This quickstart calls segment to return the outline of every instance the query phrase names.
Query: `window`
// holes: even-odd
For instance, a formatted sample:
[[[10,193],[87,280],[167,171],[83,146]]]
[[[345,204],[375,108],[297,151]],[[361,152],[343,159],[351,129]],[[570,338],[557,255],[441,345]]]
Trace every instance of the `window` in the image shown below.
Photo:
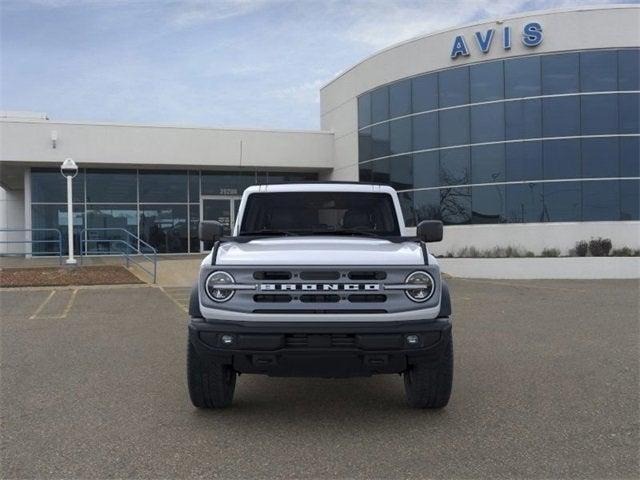
[[[143,240],[151,245],[160,253],[184,253],[188,251],[189,233],[190,227],[187,222],[187,205],[141,205],[139,224],[139,229],[140,235]]]
[[[439,152],[437,151],[429,152],[419,153],[413,154],[413,188],[423,188],[439,186],[440,182],[439,175]]]
[[[476,146],[471,148],[471,183],[475,184],[480,183],[488,183],[503,182],[505,179],[505,144],[498,144],[496,145]]]
[[[371,178],[372,182],[376,183],[385,184],[390,184],[390,159],[386,158],[386,159],[375,160],[369,163],[371,166]]]
[[[389,123],[383,123],[371,127],[372,141],[372,158],[376,158],[390,155],[389,128]]]
[[[618,100],[617,95],[589,95],[581,97],[581,127],[583,135],[608,134],[613,134],[618,133]]]
[[[403,213],[404,223],[406,227],[416,227],[415,211],[413,202],[414,194],[413,192],[399,192],[398,197],[402,212]]]
[[[138,197],[137,174],[135,170],[119,170],[102,169],[98,170],[87,170],[87,203],[117,203],[138,202]]]
[[[199,204],[195,205],[189,205],[189,240],[190,252],[194,253],[200,251],[199,237],[198,232],[200,217],[200,205]]]
[[[543,98],[543,136],[547,137],[576,136],[580,135],[580,98],[576,96],[567,97]]]
[[[414,208],[416,220],[416,224],[424,220],[442,220],[440,205],[440,191],[436,189],[432,190],[423,190],[414,192]]]
[[[189,202],[195,203],[200,201],[200,179],[198,171],[191,171],[188,173],[189,177]]]
[[[32,238],[33,242],[32,249],[33,254],[45,254],[58,253],[59,247],[59,237],[62,241],[63,256],[68,254],[68,237],[67,233],[68,223],[67,207],[66,204],[55,205],[35,204],[31,207],[32,225],[32,229],[58,229],[61,234],[61,238],[56,232],[48,231],[32,232]],[[81,231],[84,227],[84,208],[80,205],[74,205],[73,215],[74,251],[79,254],[80,250],[79,240]]]
[[[620,204],[619,181],[585,181],[582,186],[583,204],[582,208],[583,216],[583,221],[612,221],[620,219]]]
[[[66,178],[62,176],[59,169],[34,169],[31,169],[31,194],[33,203],[67,203]],[[73,202],[84,203],[84,172],[80,169],[78,173],[72,181],[73,193]]]
[[[140,202],[168,203],[173,202],[188,202],[187,189],[187,173],[183,171],[160,171],[156,172],[150,171],[140,171]]]
[[[489,185],[491,186],[472,187],[472,223],[477,224],[496,223],[500,223],[504,222],[505,214],[505,185]]]
[[[496,104],[478,105],[471,107],[471,143],[478,143],[504,140],[505,132],[504,103],[498,103]]]
[[[412,133],[412,123],[411,118],[403,118],[395,120],[389,122],[390,140],[390,154],[405,153],[411,151],[412,145],[411,137]]]
[[[631,137],[629,138],[620,138],[620,177],[640,177],[640,137]]]
[[[443,223],[450,225],[469,224],[471,220],[471,190],[468,186],[462,188],[444,188],[440,189],[440,212]]]
[[[443,71],[439,73],[439,108],[465,104],[469,104],[469,71],[468,67],[462,67]]]
[[[540,80],[540,57],[534,56],[505,61],[504,67],[505,71],[505,98],[516,98],[540,95],[541,91]]]
[[[413,188],[413,166],[412,164],[413,160],[411,155],[404,155],[389,159],[390,167],[390,174],[389,183],[395,190],[404,190]]]
[[[389,119],[389,92],[388,87],[382,87],[375,90],[371,93],[371,123],[375,123]]]
[[[368,162],[366,163],[360,164],[359,169],[359,181],[361,182],[370,183],[373,181],[372,178],[372,162]]]
[[[412,110],[414,113],[437,109],[438,107],[438,78],[437,74],[429,74],[414,78],[411,80],[412,90]]]
[[[542,81],[542,91],[543,95],[559,94],[578,92],[580,88],[579,83],[579,53],[569,54],[547,55],[541,57]]]
[[[411,118],[413,133],[413,150],[419,150],[437,148],[439,144],[438,117],[438,113],[436,112],[426,114],[416,115]]]
[[[581,140],[582,146],[582,176],[586,178],[594,178],[619,177],[619,155],[618,138],[585,138]]]
[[[640,123],[639,119],[640,111],[640,95],[636,94],[618,94],[617,96],[619,100],[620,121],[619,132],[623,134],[630,133],[640,133]]]
[[[469,147],[440,151],[440,185],[464,185],[469,184],[470,177],[469,154]]]
[[[205,171],[201,172],[202,192],[203,195],[241,195],[246,188],[256,183],[256,177],[255,172],[223,172]]]
[[[640,90],[640,49],[631,49],[627,50],[622,50],[618,51],[618,79],[619,83],[618,87],[620,91],[627,91]]]
[[[358,137],[359,149],[358,154],[359,162],[365,161],[371,159],[373,152],[373,148],[371,134],[371,128],[365,128],[359,132]]]
[[[614,51],[593,51],[591,52],[584,52],[580,53],[581,91],[585,92],[600,91],[615,91],[618,89],[617,74],[618,67],[617,60],[617,53]]]
[[[395,83],[389,87],[390,114],[390,118],[406,115],[411,113],[412,106],[411,97],[411,80],[404,80]]]
[[[471,103],[495,100],[504,98],[504,81],[503,62],[497,61],[470,66],[470,97]]]
[[[133,253],[138,247],[137,242],[124,232],[127,231],[137,237],[138,220],[137,205],[100,205],[92,204],[87,207],[87,229],[101,229],[99,230],[88,230],[87,235],[87,243],[86,248],[88,253],[97,254],[107,254],[114,253],[119,254],[123,252]]]
[[[541,99],[531,99],[527,100],[506,102],[504,105],[505,111],[505,136],[507,140],[517,139],[536,138],[542,137],[542,103]]]
[[[620,183],[620,197],[621,205],[620,220],[640,220],[640,180],[622,180]]]
[[[369,94],[363,94],[358,99],[358,127],[361,128],[371,124],[371,98]]]
[[[439,119],[440,147],[448,146],[463,145],[469,144],[470,140],[469,123],[469,108],[466,107],[449,110],[439,111]]]
[[[543,220],[553,222],[569,222],[581,220],[581,182],[573,181],[575,182],[553,182],[543,184],[544,196],[544,211]]]
[[[542,222],[543,217],[542,184],[529,183],[527,184],[518,184],[506,185],[507,217],[507,222],[512,223]]]
[[[569,139],[567,140],[552,140],[543,142],[543,170],[545,179],[553,179],[580,178],[581,174],[580,155],[580,140],[576,139]]]
[[[505,158],[506,177],[507,181],[539,180],[543,178],[542,159],[542,142],[521,142],[517,143],[505,144]]]

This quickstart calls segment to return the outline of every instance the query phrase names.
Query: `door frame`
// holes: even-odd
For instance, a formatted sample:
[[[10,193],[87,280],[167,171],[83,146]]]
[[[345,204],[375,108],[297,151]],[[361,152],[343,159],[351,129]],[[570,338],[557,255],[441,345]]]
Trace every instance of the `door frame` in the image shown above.
[[[230,220],[230,229],[232,233],[235,225],[235,214],[234,201],[240,201],[242,197],[235,195],[200,195],[200,222],[204,221],[204,200],[214,200],[227,201],[229,202]],[[200,253],[206,253],[204,250],[204,243],[200,240]]]

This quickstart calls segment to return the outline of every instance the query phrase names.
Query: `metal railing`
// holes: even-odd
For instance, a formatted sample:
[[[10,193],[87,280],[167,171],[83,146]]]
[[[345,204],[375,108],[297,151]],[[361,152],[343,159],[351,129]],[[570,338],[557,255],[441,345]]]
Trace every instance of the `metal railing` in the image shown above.
[[[87,255],[101,255],[110,254],[123,255],[126,263],[127,267],[132,263],[152,277],[154,283],[156,283],[157,275],[157,252],[155,248],[129,231],[123,228],[86,228],[81,230],[80,235],[80,261]],[[125,233],[124,238],[105,238],[103,235],[98,238],[89,238],[90,232],[116,232]],[[88,248],[89,244],[97,244],[100,243],[105,243],[109,245],[109,251],[99,250],[91,250]],[[145,268],[144,261],[149,261],[152,265]],[[111,247],[114,246],[116,250],[112,252]],[[142,247],[148,250],[147,252],[143,251]],[[138,260],[139,256],[143,260]]]
[[[58,256],[61,265],[63,262],[63,256],[62,235],[60,229],[48,228],[25,229],[9,228],[0,229],[0,234],[6,233],[29,232],[31,233],[31,239],[24,238],[20,240],[14,240],[4,239],[0,240],[0,244],[31,244],[31,252],[0,252],[0,256],[5,255],[30,255],[49,254]],[[37,252],[33,252],[33,244],[54,244],[58,246],[57,251]],[[33,239],[33,232],[51,232],[56,234],[57,239],[51,239],[47,238],[43,239]]]

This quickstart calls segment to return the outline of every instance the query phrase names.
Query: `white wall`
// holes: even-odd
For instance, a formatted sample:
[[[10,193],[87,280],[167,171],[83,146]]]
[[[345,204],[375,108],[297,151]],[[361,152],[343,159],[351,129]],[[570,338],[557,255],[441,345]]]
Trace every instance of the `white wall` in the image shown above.
[[[10,228],[24,229],[24,192],[19,190],[6,190],[0,186],[0,230]],[[25,251],[25,244],[8,244],[0,243],[0,253],[17,253]],[[20,240],[24,239],[24,232],[0,232],[0,241],[15,240]]]
[[[560,249],[562,255],[566,255],[570,249],[574,247],[577,241],[600,237],[612,239],[613,248],[630,247],[634,249],[640,249],[640,221],[618,221],[613,222],[544,223],[448,226],[444,226],[444,237],[442,242],[429,244],[430,251],[437,255],[455,254],[463,248],[473,246],[481,250],[496,247],[519,247],[532,251],[536,254],[540,254],[544,248],[555,248]]]
[[[317,170],[333,168],[333,134],[325,132],[252,130],[217,129],[105,124],[90,124],[36,120],[2,119],[0,123],[0,161],[8,162],[51,163],[57,165],[66,157],[72,157],[80,166],[95,165],[203,166],[299,169],[303,168]],[[51,131],[57,132],[56,149],[52,148]]]

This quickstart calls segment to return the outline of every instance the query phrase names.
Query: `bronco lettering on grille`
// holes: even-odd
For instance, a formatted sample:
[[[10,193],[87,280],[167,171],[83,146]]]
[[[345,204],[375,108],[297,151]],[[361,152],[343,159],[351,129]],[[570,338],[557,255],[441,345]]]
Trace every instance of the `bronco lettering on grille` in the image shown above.
[[[263,291],[376,291],[380,290],[380,285],[371,283],[362,284],[358,283],[348,284],[337,284],[339,283],[329,284],[301,283],[279,283],[275,284],[271,283],[267,284],[260,284],[260,290]]]

